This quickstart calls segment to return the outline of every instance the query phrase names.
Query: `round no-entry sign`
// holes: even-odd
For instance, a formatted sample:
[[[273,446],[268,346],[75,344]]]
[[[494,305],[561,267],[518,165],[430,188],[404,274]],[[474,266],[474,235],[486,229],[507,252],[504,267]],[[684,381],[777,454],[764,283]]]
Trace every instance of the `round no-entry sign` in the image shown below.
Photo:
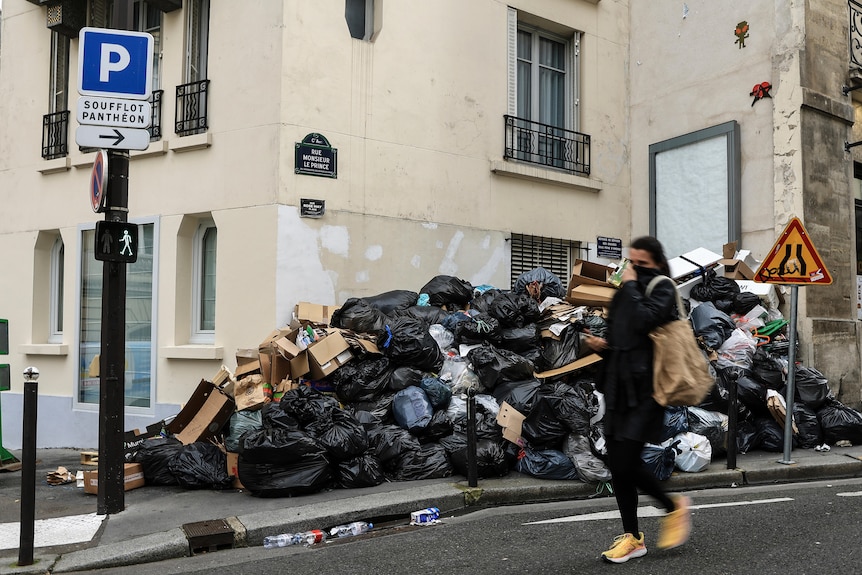
[[[107,182],[108,164],[107,152],[103,149],[97,152],[94,161],[90,182],[89,191],[93,210],[96,214],[104,211],[105,197],[105,187]]]

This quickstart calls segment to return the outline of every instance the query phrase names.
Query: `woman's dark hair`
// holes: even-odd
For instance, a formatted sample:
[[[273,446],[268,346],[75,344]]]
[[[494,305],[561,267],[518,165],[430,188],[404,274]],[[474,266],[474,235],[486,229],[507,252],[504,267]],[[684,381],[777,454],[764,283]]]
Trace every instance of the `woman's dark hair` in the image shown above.
[[[662,274],[669,275],[669,268],[662,244],[655,237],[649,236],[643,236],[631,241],[630,248],[641,250],[648,252],[660,270]]]

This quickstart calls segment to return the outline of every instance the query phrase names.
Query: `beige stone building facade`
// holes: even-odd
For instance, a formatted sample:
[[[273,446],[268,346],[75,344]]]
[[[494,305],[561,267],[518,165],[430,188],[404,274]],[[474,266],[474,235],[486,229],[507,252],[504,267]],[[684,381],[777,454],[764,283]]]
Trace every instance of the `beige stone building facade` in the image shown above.
[[[0,317],[9,319],[12,390],[2,392],[3,437],[8,448],[20,443],[21,369],[30,364],[41,369],[39,445],[95,446],[97,435],[97,381],[89,369],[99,341],[101,263],[94,261],[94,214],[87,190],[96,153],[76,145],[79,26],[108,27],[127,13],[123,28],[150,32],[156,40],[151,137],[148,149],[130,152],[129,218],[140,225],[139,260],[129,266],[125,427],[131,430],[175,413],[201,378],[211,377],[222,364],[233,367],[236,349],[254,347],[272,329],[288,322],[295,303],[302,301],[330,304],[394,289],[417,290],[435,274],[455,275],[476,284],[508,287],[519,271],[540,264],[559,269],[564,283],[574,257],[595,259],[598,236],[626,241],[642,233],[657,233],[673,256],[699,245],[718,252],[729,239],[762,258],[791,216],[801,217],[835,280],[832,286],[800,288],[800,359],[824,372],[842,401],[860,407],[860,369],[857,281],[859,186],[852,167],[860,149],[843,145],[862,138],[854,102],[852,48],[854,3],[841,0],[754,2],[587,0],[398,0],[245,0],[241,3],[188,0],[129,1],[127,11],[110,0],[4,0],[0,33],[0,257]],[[752,87],[768,82],[768,96],[754,101]],[[304,209],[324,202],[323,217],[309,217]]]

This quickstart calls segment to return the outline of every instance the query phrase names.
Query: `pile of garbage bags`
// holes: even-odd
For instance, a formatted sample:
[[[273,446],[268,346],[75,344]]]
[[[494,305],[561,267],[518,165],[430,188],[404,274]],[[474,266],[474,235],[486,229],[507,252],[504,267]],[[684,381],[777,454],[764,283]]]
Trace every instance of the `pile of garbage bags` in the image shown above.
[[[595,365],[575,370],[559,370],[591,353],[582,342],[586,332],[603,336],[606,326],[602,309],[568,305],[560,279],[539,267],[517,279],[511,291],[474,285],[445,274],[432,279],[417,292],[399,289],[372,297],[348,299],[331,317],[330,326],[375,340],[379,353],[355,349],[353,358],[321,381],[307,381],[256,411],[236,411],[223,431],[224,447],[238,455],[238,476],[245,489],[260,497],[295,496],[326,489],[374,486],[386,481],[417,480],[467,474],[467,390],[475,392],[478,477],[501,477],[513,470],[536,477],[600,483],[611,481],[602,427],[603,397],[597,390]],[[738,389],[737,450],[742,453],[755,449],[781,451],[783,434],[775,395],[784,395],[788,367],[785,323],[777,310],[763,308],[760,299],[734,290],[735,281],[712,277],[690,295],[692,327],[710,361],[715,387],[700,407],[667,408],[662,443],[645,447],[642,461],[659,479],[667,479],[674,471],[699,472],[727,451],[729,388]],[[804,448],[841,441],[862,443],[862,415],[835,400],[823,375],[811,366],[795,365],[796,399],[793,408],[796,446]],[[216,488],[230,486],[222,451],[210,444],[183,445],[169,437],[142,445],[129,459],[143,464],[147,483]],[[496,418],[503,402],[524,416],[518,441],[506,440]],[[536,377],[556,369],[557,375]]]

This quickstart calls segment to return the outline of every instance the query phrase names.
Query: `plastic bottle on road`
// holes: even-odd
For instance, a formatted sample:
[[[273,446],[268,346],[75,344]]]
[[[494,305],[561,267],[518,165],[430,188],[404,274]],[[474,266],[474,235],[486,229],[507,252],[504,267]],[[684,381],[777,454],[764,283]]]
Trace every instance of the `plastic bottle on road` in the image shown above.
[[[282,534],[264,537],[263,546],[268,549],[298,544],[303,542],[302,534],[293,534],[286,533]]]
[[[429,524],[437,522],[439,518],[440,508],[432,507],[431,507],[417,511],[411,512],[411,524],[414,525]]]
[[[357,521],[345,525],[341,525],[334,527],[330,530],[330,537],[343,537],[360,535],[367,532],[373,528],[373,524],[362,521]]]
[[[327,537],[326,533],[320,530],[315,529],[301,533],[301,539],[305,546],[309,546],[325,541]]]

